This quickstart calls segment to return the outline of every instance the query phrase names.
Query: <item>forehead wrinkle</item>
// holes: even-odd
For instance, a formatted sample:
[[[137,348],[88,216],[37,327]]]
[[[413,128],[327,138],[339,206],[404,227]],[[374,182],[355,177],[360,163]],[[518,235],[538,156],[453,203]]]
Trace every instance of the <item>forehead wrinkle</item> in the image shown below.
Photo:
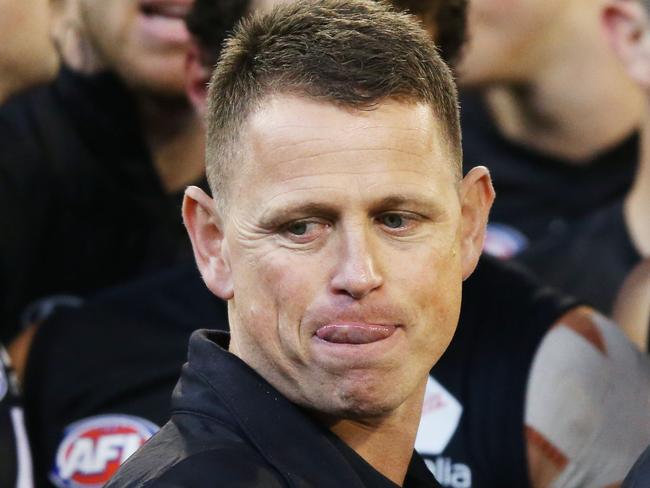
[[[279,160],[271,162],[267,161],[264,163],[275,167],[300,161],[305,161],[305,162],[325,156],[329,156],[346,153],[350,154],[351,156],[358,153],[385,152],[383,151],[398,153],[406,156],[419,158],[423,155],[411,151],[395,148],[369,148],[361,147],[363,148],[349,149],[351,148],[334,149],[327,151],[321,151],[314,147],[315,152],[312,154],[306,154],[298,155],[292,158]],[[322,175],[336,173],[347,174],[357,174],[357,172],[341,171],[331,171],[333,172],[318,173]],[[389,164],[399,164],[400,160],[393,160],[386,162]],[[357,158],[345,158],[348,160]],[[343,159],[340,163],[344,163]]]
[[[356,142],[359,138],[355,134],[360,131],[388,132],[390,139],[402,141],[406,138],[428,150],[435,139],[445,139],[434,130],[432,138],[430,131],[424,128],[406,128],[390,125],[381,125],[339,128],[329,125],[317,126],[291,125],[271,127],[266,130],[258,129],[258,134],[267,138],[266,143],[280,147],[294,146],[312,142],[320,142],[333,141],[339,144],[349,142]],[[302,129],[308,134],[301,140],[296,140],[295,133],[296,128]],[[381,137],[375,137],[368,133],[368,138],[376,140],[382,143],[388,139],[385,135]],[[331,136],[322,137],[323,131],[332,131]],[[312,132],[318,134],[318,137],[310,136]],[[288,138],[284,135],[284,131],[288,134]]]
[[[317,192],[321,193],[330,191],[339,192],[343,191],[343,189],[335,186],[317,187],[309,187],[293,189],[289,191],[285,189],[281,189],[275,194],[265,200],[267,205],[270,207],[274,205],[276,200],[285,198],[286,202],[281,202],[278,206],[286,205],[287,203],[290,205],[294,203],[293,196],[303,193]],[[268,209],[273,211],[276,209]]]
[[[288,176],[275,184],[280,186],[281,191],[288,192],[292,192],[299,189],[287,188],[283,185],[287,183],[303,179],[307,180],[316,178],[317,179],[328,176],[365,176],[390,172],[392,176],[390,181],[385,183],[399,186],[400,182],[394,180],[395,170],[377,169],[360,170],[356,171],[348,169],[343,171],[343,170],[324,171],[317,174],[301,174]],[[428,176],[426,171],[421,171],[414,169],[400,169],[399,173],[412,173],[419,176],[417,177]],[[311,189],[317,191],[326,188],[318,185],[318,180]],[[347,189],[335,186],[332,186],[328,188],[338,188],[342,190]],[[367,185],[367,181],[363,181],[363,185]]]

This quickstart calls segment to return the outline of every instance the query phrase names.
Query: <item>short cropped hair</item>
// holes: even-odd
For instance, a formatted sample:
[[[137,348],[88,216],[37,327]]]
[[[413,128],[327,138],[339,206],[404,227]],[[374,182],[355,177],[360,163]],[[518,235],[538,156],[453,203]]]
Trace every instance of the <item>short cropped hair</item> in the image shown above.
[[[434,39],[443,60],[452,65],[458,60],[467,36],[467,29],[466,25],[468,0],[392,0],[391,2],[396,9],[409,12],[418,17],[428,27],[432,27],[435,31]],[[186,20],[188,29],[200,45],[203,56],[202,60],[205,65],[212,67],[217,63],[222,45],[228,34],[232,32],[236,24],[251,8],[252,0],[195,0]]]
[[[429,105],[437,119],[457,176],[462,175],[459,119],[457,93],[452,74],[426,33],[411,15],[396,12],[389,4],[367,0],[302,0],[297,2],[279,5],[267,13],[257,14],[243,19],[225,45],[211,80],[208,96],[207,133],[207,174],[213,194],[221,207],[226,205],[229,179],[233,167],[243,160],[241,137],[246,120],[265,98],[274,94],[294,94],[352,109],[371,110],[383,101],[390,99]]]
[[[450,65],[454,65],[458,60],[467,37],[467,16],[468,0],[391,0],[392,4],[399,10],[407,11],[418,17],[426,26],[434,28],[434,41],[438,47],[442,58]]]

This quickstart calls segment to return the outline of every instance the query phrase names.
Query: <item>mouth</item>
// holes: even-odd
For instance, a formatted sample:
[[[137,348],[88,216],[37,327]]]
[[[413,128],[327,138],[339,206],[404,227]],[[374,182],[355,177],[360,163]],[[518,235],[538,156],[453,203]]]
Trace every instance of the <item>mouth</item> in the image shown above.
[[[140,33],[142,37],[140,41],[145,45],[158,47],[162,45],[167,46],[171,45],[178,46],[185,46],[190,40],[190,36],[185,24],[185,19],[189,12],[193,4],[193,0],[139,0],[140,24]]]
[[[352,323],[335,323],[322,326],[316,331],[315,335],[320,339],[326,342],[334,344],[340,344],[359,345],[368,344],[384,340],[392,336],[397,328],[397,325],[389,325],[359,322]]]

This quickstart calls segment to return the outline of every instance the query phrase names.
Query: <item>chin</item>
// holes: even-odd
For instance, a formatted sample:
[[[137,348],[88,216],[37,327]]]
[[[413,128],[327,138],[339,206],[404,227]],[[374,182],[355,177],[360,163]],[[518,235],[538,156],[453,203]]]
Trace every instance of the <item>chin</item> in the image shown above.
[[[324,403],[322,395],[311,408],[318,410],[334,418],[357,420],[383,417],[394,411],[402,405],[406,399],[398,390],[385,391],[385,388],[372,389],[364,386],[357,388],[340,388],[335,387],[329,390],[331,395]],[[322,405],[316,405],[317,401]]]
[[[182,63],[174,61],[165,62],[158,62],[147,65],[136,66],[132,65],[121,73],[123,80],[136,92],[172,100],[177,99],[186,100],[185,89],[184,69]]]

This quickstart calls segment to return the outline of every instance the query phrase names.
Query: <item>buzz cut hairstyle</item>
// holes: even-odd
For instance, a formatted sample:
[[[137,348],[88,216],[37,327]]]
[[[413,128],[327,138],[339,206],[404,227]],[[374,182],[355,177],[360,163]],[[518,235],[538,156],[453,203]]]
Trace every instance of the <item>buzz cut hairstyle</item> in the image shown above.
[[[276,6],[266,13],[252,15],[243,19],[226,42],[211,80],[208,95],[206,158],[208,180],[218,208],[225,208],[228,200],[229,180],[235,166],[245,161],[243,134],[247,119],[267,97],[278,94],[289,94],[330,103],[346,109],[373,110],[383,101],[392,99],[409,103],[424,103],[432,108],[457,177],[462,177],[462,154],[457,91],[450,69],[440,57],[429,36],[414,17],[405,13],[399,13],[386,3],[369,0],[303,0]]]

